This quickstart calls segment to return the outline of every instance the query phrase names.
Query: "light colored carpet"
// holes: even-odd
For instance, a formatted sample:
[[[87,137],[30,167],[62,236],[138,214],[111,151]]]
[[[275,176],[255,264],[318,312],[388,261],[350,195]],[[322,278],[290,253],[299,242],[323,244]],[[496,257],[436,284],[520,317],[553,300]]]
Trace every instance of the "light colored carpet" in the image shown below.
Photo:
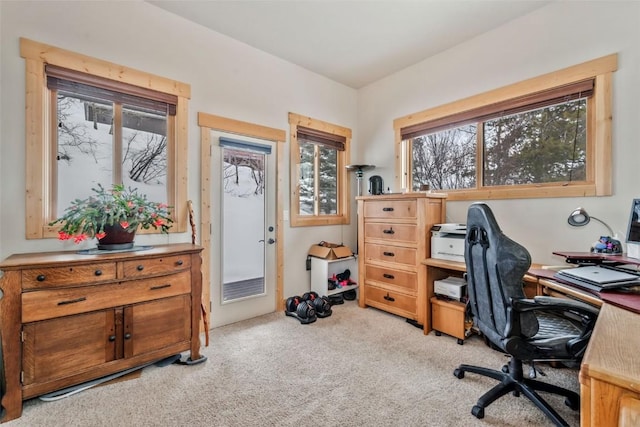
[[[295,319],[278,312],[212,330],[210,346],[202,349],[208,360],[204,364],[189,366],[146,367],[140,378],[90,389],[62,400],[47,403],[36,399],[25,402],[23,417],[5,424],[9,427],[66,426],[296,426],[548,426],[552,423],[525,397],[505,396],[487,408],[483,420],[475,419],[470,412],[478,397],[496,384],[494,380],[469,373],[459,381],[452,372],[461,362],[499,369],[508,360],[505,356],[487,347],[479,337],[471,337],[461,346],[451,337],[423,333],[400,318],[372,308],[360,309],[354,300],[333,307],[333,315],[304,326]],[[578,391],[577,371],[542,366],[547,376],[539,378]],[[573,427],[579,425],[579,414],[565,406],[561,397],[542,394]]]

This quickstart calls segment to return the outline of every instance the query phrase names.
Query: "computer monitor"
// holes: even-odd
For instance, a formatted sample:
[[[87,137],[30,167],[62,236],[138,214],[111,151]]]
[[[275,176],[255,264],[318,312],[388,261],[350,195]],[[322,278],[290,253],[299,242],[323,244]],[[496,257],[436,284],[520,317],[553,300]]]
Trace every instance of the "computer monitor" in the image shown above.
[[[633,258],[640,259],[640,198],[633,199],[631,209],[626,239],[627,245],[627,256]]]

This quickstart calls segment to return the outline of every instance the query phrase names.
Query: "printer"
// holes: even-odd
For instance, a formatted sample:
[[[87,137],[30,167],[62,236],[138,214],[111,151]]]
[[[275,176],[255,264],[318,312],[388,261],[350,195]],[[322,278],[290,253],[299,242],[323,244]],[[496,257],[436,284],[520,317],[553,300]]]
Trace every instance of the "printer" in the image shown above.
[[[464,299],[466,295],[466,282],[463,278],[449,276],[449,277],[439,280],[434,280],[434,293],[437,295],[442,296],[459,301]]]
[[[449,223],[443,224],[436,224],[431,227],[431,258],[441,259],[461,262],[465,262],[464,255],[464,247],[466,231],[466,224]]]

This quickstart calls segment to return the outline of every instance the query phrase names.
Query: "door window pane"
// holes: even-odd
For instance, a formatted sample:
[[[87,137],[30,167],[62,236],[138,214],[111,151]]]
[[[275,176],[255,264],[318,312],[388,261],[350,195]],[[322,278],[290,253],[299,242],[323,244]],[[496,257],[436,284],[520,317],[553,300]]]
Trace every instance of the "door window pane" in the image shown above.
[[[223,237],[222,266],[223,302],[265,294],[265,191],[265,154],[223,147],[223,201],[223,216],[222,231]]]

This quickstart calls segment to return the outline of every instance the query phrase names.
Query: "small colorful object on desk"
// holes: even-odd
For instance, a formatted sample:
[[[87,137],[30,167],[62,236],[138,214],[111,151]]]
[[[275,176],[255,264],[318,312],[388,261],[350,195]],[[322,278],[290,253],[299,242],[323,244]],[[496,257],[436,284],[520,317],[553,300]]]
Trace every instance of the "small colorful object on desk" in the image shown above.
[[[609,236],[601,236],[599,240],[593,244],[591,248],[591,252],[599,253],[616,254],[622,254],[622,247],[620,241],[614,239]]]

